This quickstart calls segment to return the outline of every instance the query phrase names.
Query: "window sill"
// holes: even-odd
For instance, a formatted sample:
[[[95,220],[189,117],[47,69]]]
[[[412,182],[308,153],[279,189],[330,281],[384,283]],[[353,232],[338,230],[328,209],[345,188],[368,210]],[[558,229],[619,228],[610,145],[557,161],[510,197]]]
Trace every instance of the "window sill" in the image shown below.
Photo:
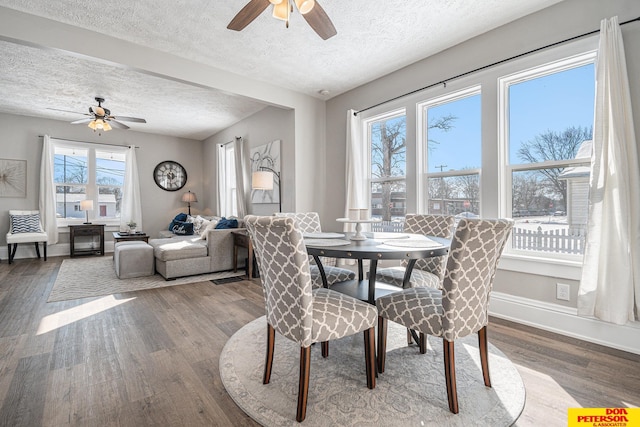
[[[555,259],[529,256],[511,253],[504,253],[499,263],[499,269],[524,273],[579,281],[581,280],[582,260]]]

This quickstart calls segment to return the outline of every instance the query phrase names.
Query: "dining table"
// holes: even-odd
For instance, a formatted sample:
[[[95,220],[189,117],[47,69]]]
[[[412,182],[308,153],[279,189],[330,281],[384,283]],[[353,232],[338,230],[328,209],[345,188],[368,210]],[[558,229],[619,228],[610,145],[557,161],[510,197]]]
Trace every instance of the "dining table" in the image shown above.
[[[331,285],[331,289],[354,297],[360,300],[375,304],[376,298],[400,290],[397,286],[376,281],[376,274],[378,262],[388,260],[406,260],[407,264],[403,281],[403,287],[408,287],[412,269],[418,259],[441,256],[449,253],[450,239],[406,233],[372,232],[365,232],[366,240],[351,240],[353,232],[341,233],[303,233],[307,253],[312,256],[318,266],[324,286],[328,288],[325,271],[320,258],[325,257],[356,260],[358,264],[358,277],[354,280],[336,283]],[[369,260],[369,279],[364,278],[363,260]]]

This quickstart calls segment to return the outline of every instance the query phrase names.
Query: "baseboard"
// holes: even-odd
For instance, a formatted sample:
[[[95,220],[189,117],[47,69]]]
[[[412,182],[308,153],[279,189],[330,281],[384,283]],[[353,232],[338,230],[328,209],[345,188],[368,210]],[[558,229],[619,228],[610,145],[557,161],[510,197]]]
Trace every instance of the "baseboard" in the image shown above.
[[[640,322],[633,322],[621,326],[601,321],[594,318],[581,317],[577,315],[577,309],[497,292],[491,292],[490,315],[504,319],[564,335],[633,353],[640,354]]]

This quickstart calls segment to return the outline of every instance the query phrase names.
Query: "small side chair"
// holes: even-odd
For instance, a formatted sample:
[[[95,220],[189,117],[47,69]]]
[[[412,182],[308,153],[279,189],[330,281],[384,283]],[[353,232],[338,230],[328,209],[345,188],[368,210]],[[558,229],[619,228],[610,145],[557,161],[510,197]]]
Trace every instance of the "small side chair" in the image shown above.
[[[9,264],[11,264],[15,256],[16,250],[19,243],[34,243],[37,256],[40,258],[40,254],[39,243],[43,243],[44,261],[47,261],[47,242],[48,238],[47,234],[43,229],[39,210],[9,210],[10,226],[6,238],[8,249]]]
[[[300,345],[300,372],[296,419],[299,423],[305,419],[309,384],[311,344],[321,342],[323,358],[328,355],[328,341],[352,335],[360,332],[364,332],[364,350],[367,385],[369,389],[375,388],[375,337],[374,330],[378,311],[374,306],[343,294],[324,288],[312,289],[308,258],[301,232],[294,219],[271,216],[259,217],[250,215],[244,218],[247,229],[251,237],[261,273],[261,278],[264,291],[267,326],[267,345],[263,385],[270,382],[274,352],[275,331]]]
[[[376,302],[379,311],[378,324],[378,372],[383,373],[385,369],[386,341],[388,319],[420,333],[420,353],[426,353],[426,334],[443,338],[443,352],[445,376],[449,408],[452,413],[458,413],[458,405],[455,370],[454,341],[474,333],[478,333],[481,367],[485,386],[491,387],[489,372],[487,334],[489,298],[499,259],[513,226],[513,221],[508,219],[496,220],[468,219],[462,218],[458,224],[452,241],[447,261],[442,290],[427,287],[406,289],[378,298]]]

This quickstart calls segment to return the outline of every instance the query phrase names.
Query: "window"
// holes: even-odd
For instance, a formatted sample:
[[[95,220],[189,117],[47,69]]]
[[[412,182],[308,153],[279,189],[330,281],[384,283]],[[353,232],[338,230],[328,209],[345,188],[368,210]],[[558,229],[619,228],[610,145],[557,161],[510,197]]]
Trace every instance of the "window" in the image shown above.
[[[219,146],[218,157],[219,205],[220,215],[227,217],[232,216],[237,216],[237,198],[236,185],[235,162],[235,155],[234,144],[230,143],[228,144]]]
[[[80,201],[87,199],[94,201],[94,210],[88,212],[90,219],[111,220],[119,220],[125,172],[125,148],[119,148],[94,144],[78,144],[60,141],[54,141],[54,182],[56,189],[56,212],[59,225],[64,225],[86,219],[86,212],[80,210]]]
[[[419,137],[423,161],[421,166],[424,179],[420,186],[423,211],[432,214],[455,215],[459,217],[478,217],[480,213],[480,199],[481,135],[481,102],[480,87],[475,87],[418,104],[418,110],[421,116]]]
[[[383,116],[379,116],[366,122],[370,156],[370,180],[371,202],[371,214],[373,218],[380,218],[385,222],[394,221],[403,221],[406,213],[406,116],[404,111],[396,111]]]
[[[582,255],[584,251],[588,205],[588,193],[595,84],[594,63],[595,56],[591,53],[570,58],[500,79],[503,154],[506,164],[504,177],[506,193],[504,203],[505,214],[517,220],[512,234],[511,250],[532,255]]]

